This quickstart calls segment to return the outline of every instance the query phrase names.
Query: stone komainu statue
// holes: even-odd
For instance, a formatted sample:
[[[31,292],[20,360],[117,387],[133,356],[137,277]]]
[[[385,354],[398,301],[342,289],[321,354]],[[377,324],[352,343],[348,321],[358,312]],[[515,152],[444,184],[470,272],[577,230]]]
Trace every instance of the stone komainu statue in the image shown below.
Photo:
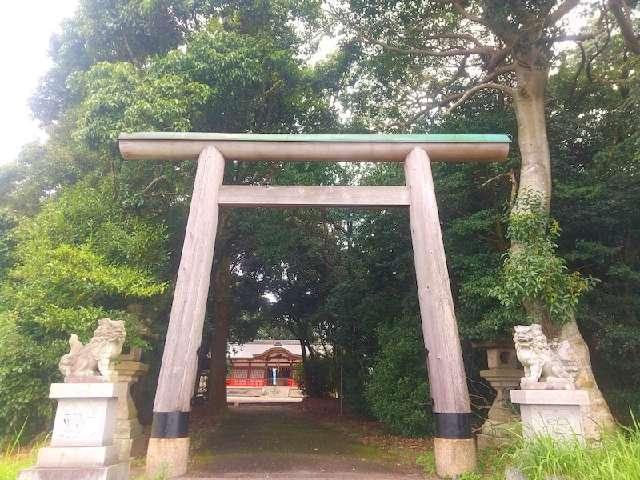
[[[522,383],[524,389],[526,384],[541,382],[555,383],[562,388],[572,388],[578,368],[572,358],[570,346],[567,341],[559,342],[556,338],[549,343],[539,323],[526,326],[515,326],[514,341],[518,359],[524,368],[525,374]]]
[[[69,340],[70,352],[62,357],[59,363],[59,368],[67,381],[85,381],[93,379],[107,379],[110,375],[110,360],[121,353],[126,334],[123,321],[114,321],[107,318],[98,319],[98,326],[94,332],[93,338],[85,345],[80,342],[76,334],[72,334]]]

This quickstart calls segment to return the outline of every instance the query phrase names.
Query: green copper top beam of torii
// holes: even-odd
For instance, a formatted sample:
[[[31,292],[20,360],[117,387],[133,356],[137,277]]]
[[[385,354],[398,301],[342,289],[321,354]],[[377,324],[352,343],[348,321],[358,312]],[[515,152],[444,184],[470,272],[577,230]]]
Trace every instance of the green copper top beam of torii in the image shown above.
[[[224,157],[230,160],[255,161],[335,161],[402,162],[411,150],[417,147],[425,150],[432,161],[453,162],[499,162],[505,160],[509,150],[510,137],[500,134],[278,134],[179,133],[178,133],[145,132],[121,134],[118,141],[120,151],[124,158],[130,160],[195,160],[206,146],[211,145],[216,147]]]

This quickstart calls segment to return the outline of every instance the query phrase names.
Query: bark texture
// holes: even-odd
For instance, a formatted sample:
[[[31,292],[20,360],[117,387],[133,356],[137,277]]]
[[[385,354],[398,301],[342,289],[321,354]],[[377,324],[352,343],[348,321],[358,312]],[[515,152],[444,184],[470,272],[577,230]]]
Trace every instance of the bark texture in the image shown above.
[[[522,159],[519,182],[518,197],[516,204],[516,211],[527,207],[522,201],[528,193],[540,195],[548,212],[551,192],[550,156],[546,128],[545,105],[545,92],[548,75],[548,69],[537,69],[526,67],[518,67],[517,72],[518,85],[514,94],[514,103],[518,127],[518,143]]]
[[[551,188],[551,169],[549,147],[546,129],[545,102],[545,90],[549,69],[526,66],[518,66],[516,71],[518,83],[514,96],[514,102],[518,126],[518,142],[522,159],[518,198],[513,212],[523,211],[528,205],[523,201],[527,195],[539,195],[547,212],[550,208]],[[531,301],[525,307],[535,320],[542,325],[548,338],[558,337],[562,340],[568,340],[573,350],[579,369],[577,381],[577,387],[588,392],[591,402],[583,411],[583,422],[587,438],[596,440],[600,438],[602,430],[612,429],[615,424],[607,404],[598,386],[592,370],[588,347],[581,334],[574,318],[561,327],[553,324],[545,306]],[[510,248],[516,252],[520,247],[515,241]]]
[[[609,0],[608,5],[616,20],[621,30],[626,45],[629,50],[638,55],[640,55],[640,36],[636,35],[631,14],[631,10],[626,0]]]
[[[583,390],[587,391],[591,403],[583,409],[582,414],[583,424],[587,438],[595,440],[600,439],[602,432],[615,429],[615,422],[606,401],[603,396],[597,384],[592,370],[589,349],[580,332],[574,318],[571,321],[562,326],[560,338],[569,342],[571,346],[576,360],[579,366],[579,370],[576,382],[576,387]]]

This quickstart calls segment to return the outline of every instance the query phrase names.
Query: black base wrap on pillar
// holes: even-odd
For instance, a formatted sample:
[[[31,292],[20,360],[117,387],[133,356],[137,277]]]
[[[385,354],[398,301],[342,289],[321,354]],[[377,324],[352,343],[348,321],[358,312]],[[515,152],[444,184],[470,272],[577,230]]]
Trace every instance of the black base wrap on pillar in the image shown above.
[[[151,438],[183,438],[188,437],[188,430],[189,412],[154,412],[151,433]]]
[[[439,438],[458,439],[467,439],[472,438],[471,421],[471,413],[434,413],[435,424],[436,428],[435,436]]]

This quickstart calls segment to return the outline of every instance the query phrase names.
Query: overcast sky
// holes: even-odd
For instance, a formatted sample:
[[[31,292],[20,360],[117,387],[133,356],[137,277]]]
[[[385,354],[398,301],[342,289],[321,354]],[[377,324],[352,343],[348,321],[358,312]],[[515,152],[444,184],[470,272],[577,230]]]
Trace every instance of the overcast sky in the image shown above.
[[[51,65],[47,55],[50,35],[58,31],[61,21],[74,13],[78,0],[21,0],[2,3],[3,19],[0,31],[0,60],[1,64],[0,87],[0,163],[7,163],[14,160],[23,144],[44,137],[33,119],[28,106],[28,100],[33,93],[41,77]]]

